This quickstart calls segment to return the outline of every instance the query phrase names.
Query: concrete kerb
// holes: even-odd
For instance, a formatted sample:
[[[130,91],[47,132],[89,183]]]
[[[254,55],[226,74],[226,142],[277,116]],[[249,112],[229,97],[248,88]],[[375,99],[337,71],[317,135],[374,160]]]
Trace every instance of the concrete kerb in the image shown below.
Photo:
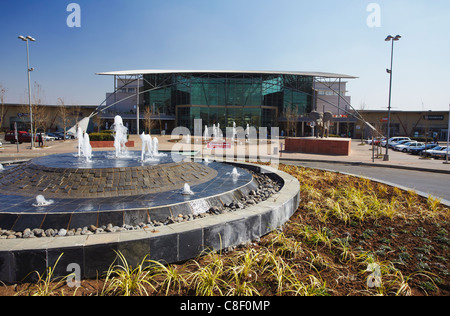
[[[287,222],[297,209],[300,201],[300,185],[298,180],[287,174],[269,167],[239,162],[235,164],[245,167],[260,168],[270,173],[274,173],[283,180],[284,184],[281,190],[265,201],[240,211],[198,219],[192,221],[136,231],[129,231],[81,236],[8,240],[0,243],[0,280],[6,283],[14,283],[22,281],[37,281],[37,275],[29,272],[36,271],[42,274],[48,267],[52,267],[60,259],[54,273],[55,277],[68,275],[71,271],[66,270],[69,265],[75,264],[80,267],[81,278],[94,278],[105,273],[116,258],[119,251],[124,255],[130,265],[134,265],[142,261],[144,257],[150,254],[149,259],[156,260],[167,263],[173,263],[195,258],[206,250],[216,251],[252,241],[266,234]]]
[[[347,165],[362,166],[376,167],[383,168],[400,169],[407,170],[427,172],[436,173],[446,174],[450,174],[450,170],[439,169],[425,168],[409,166],[398,165],[382,164],[384,165],[373,163],[362,162],[352,161],[328,160],[314,159],[305,159],[299,158],[301,159],[291,158],[280,158],[280,163],[283,163],[283,161],[302,162],[309,162],[328,163],[343,164]]]
[[[363,176],[346,172],[336,170],[328,168],[322,168],[312,167],[308,166],[307,168],[318,170],[333,172],[337,173],[351,176],[359,178],[366,179],[379,183],[387,185],[392,187],[396,187],[403,190],[408,191],[408,190],[416,192],[419,196],[426,198],[427,198],[431,195],[430,194],[407,187],[390,182],[381,180],[371,177]],[[450,207],[450,200],[440,199],[441,203],[442,204],[448,207]]]

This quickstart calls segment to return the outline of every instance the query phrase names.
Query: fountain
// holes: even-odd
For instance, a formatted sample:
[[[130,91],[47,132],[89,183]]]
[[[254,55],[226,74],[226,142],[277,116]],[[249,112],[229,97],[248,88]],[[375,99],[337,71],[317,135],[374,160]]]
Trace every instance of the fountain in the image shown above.
[[[216,124],[213,124],[212,131],[213,139],[215,140],[217,137],[217,131]]]
[[[155,136],[153,139],[153,155],[156,157],[165,157],[166,155],[167,154],[159,153],[159,142],[157,138]]]
[[[204,141],[205,143],[207,142],[209,138],[209,134],[208,127],[209,126],[205,125],[204,137]]]
[[[81,157],[81,155],[83,144],[83,132],[81,128],[82,127],[78,127],[77,129],[77,133],[78,147],[78,157]]]
[[[40,195],[36,196],[36,203],[32,205],[35,207],[43,207],[48,206],[53,204],[54,202],[53,200],[49,200],[47,201],[43,195]]]
[[[113,128],[114,130],[114,145],[116,152],[116,158],[123,156],[123,155],[126,150],[126,145],[128,138],[128,129],[125,125],[124,127],[123,121],[121,116],[116,116],[114,120]]]
[[[82,157],[83,155],[86,159],[86,162],[91,162],[92,154],[92,148],[90,142],[90,138],[88,133],[85,133],[83,137],[82,148]]]
[[[181,194],[184,195],[194,195],[194,193],[191,189],[188,183],[185,183],[183,190]]]
[[[78,150],[78,156],[79,158],[84,157],[86,160],[86,162],[90,162],[92,157],[92,147],[90,144],[90,139],[88,134],[86,133],[85,132],[84,135],[82,130],[79,126],[77,130]]]
[[[143,132],[140,136],[142,143],[141,160],[144,161],[145,161],[145,156],[147,153],[147,158],[151,158],[150,159],[154,157],[154,150],[153,143],[152,139],[150,135],[147,135]]]
[[[78,156],[87,160],[77,158],[75,153],[59,154],[36,158],[4,170],[0,175],[0,239],[4,231],[11,232],[10,236],[24,239],[21,244],[0,243],[0,280],[4,282],[15,282],[29,276],[31,271],[43,271],[52,266],[62,253],[61,265],[75,263],[79,264],[84,278],[95,277],[107,269],[116,256],[117,251],[123,252],[129,260],[138,261],[150,253],[152,260],[162,260],[169,263],[186,260],[197,256],[205,249],[220,249],[254,240],[286,222],[296,209],[299,201],[299,185],[296,179],[269,167],[238,163],[231,164],[206,160],[202,162],[187,160],[176,154],[166,155],[158,152],[158,140],[142,133],[143,144],[140,151],[123,152],[127,131],[120,117],[116,117],[114,126],[116,143],[115,151],[96,151],[93,156],[88,134],[79,134]],[[272,178],[281,191],[273,200],[267,200],[264,183]],[[250,196],[250,192],[260,192],[260,206]],[[26,238],[25,230],[35,231],[33,240]],[[208,221],[207,216],[217,215],[217,219]],[[233,212],[232,216],[222,216],[222,212]],[[101,234],[107,232],[115,232],[106,237]],[[37,258],[30,262],[21,258]],[[65,275],[65,268],[58,273]],[[173,228],[166,225],[181,225]],[[218,129],[214,133],[218,138]]]
[[[220,123],[217,124],[216,134],[215,138],[218,140],[222,140],[222,133],[220,127]]]
[[[233,177],[239,177],[240,175],[240,174],[237,170],[237,168],[233,168],[233,172],[232,170],[231,175]]]

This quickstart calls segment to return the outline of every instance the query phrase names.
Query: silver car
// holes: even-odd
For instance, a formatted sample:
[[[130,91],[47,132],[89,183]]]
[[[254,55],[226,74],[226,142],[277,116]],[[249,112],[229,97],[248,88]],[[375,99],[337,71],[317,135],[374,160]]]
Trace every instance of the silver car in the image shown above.
[[[450,152],[450,149],[447,149],[447,147],[444,147],[442,150],[438,151],[435,152],[432,156],[436,159],[437,159],[441,158],[446,159],[447,154]]]

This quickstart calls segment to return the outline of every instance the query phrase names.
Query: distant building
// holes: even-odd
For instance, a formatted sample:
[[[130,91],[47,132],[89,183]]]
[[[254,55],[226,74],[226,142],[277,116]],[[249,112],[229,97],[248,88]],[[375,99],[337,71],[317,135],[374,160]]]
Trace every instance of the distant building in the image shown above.
[[[449,111],[391,111],[391,129],[390,133],[391,137],[399,136],[416,137],[423,137],[427,136],[442,141],[447,140],[448,131],[449,115]],[[387,135],[388,115],[387,110],[360,110],[359,113],[364,119],[384,135]],[[363,137],[368,139],[373,134],[369,127],[359,121],[355,126],[355,137],[359,138]]]
[[[18,130],[28,131],[30,128],[29,106],[22,104],[4,103],[2,111],[4,117],[0,117],[0,130],[7,131],[14,129],[14,124],[16,123]],[[45,128],[39,128],[43,131],[51,131],[62,130],[62,126],[59,110],[58,112],[59,105],[41,105],[45,112],[35,113],[34,120],[36,120],[38,115],[40,121],[45,122]],[[77,120],[81,120],[82,118],[87,117],[97,108],[97,105],[65,105],[68,112],[68,117],[70,122],[68,127],[71,127],[76,124]],[[91,124],[91,130],[93,127],[91,122]]]
[[[286,113],[294,113],[296,136],[307,135],[310,131],[308,113],[315,109],[319,111],[330,111],[337,116],[337,121],[342,120],[356,122],[354,118],[340,117],[348,112],[351,97],[346,95],[346,81],[357,77],[339,74],[306,72],[274,71],[215,71],[211,70],[201,71],[173,70],[136,70],[99,73],[99,75],[114,76],[114,93],[107,93],[107,101],[99,109],[104,119],[113,120],[113,115],[120,114],[132,133],[137,133],[137,120],[139,116],[139,133],[143,130],[143,114],[146,108],[151,108],[155,120],[161,121],[159,126],[168,132],[178,126],[185,126],[193,132],[195,119],[202,119],[202,125],[220,124],[223,131],[234,124],[244,127],[248,124],[255,127],[279,127],[280,131],[286,128],[289,120]],[[137,86],[139,81],[139,94],[143,96],[138,99],[134,93]]]
[[[348,91],[346,89],[347,81],[343,81],[334,79],[326,81],[325,80],[321,80],[315,83],[315,89],[317,94],[317,98],[316,111],[323,112],[330,112],[336,115],[344,115],[349,113],[349,111],[352,111],[350,107],[351,103],[351,97],[347,95]]]

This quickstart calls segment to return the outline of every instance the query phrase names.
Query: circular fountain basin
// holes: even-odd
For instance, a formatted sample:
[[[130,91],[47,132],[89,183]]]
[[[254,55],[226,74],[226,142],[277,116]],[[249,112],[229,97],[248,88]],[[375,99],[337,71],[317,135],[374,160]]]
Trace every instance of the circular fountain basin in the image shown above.
[[[175,162],[173,158],[165,157],[159,165],[154,162],[139,163],[136,159],[130,158],[118,159],[118,163],[105,158],[104,163],[92,161],[93,168],[79,168],[85,164],[71,154],[64,154],[35,159],[0,174],[0,228],[15,231],[22,231],[27,228],[56,229],[77,229],[93,225],[98,227],[110,224],[115,226],[132,225],[154,221],[164,221],[168,218],[191,214],[196,215],[207,212],[212,206],[222,206],[224,201],[228,203],[257,187],[250,173],[244,169],[239,169],[240,177],[231,176],[234,167],[228,164],[215,162],[207,163],[188,160]],[[54,203],[43,206],[36,206],[36,196],[43,196]],[[182,195],[186,183],[194,194]],[[107,157],[108,153],[96,153],[96,157]]]
[[[3,194],[35,197],[42,194],[47,198],[70,199],[116,198],[164,192],[182,188],[186,182],[192,185],[200,184],[211,180],[217,176],[217,171],[207,165],[185,160],[179,155],[166,155],[157,159],[151,159],[144,162],[139,161],[137,152],[129,152],[126,157],[116,158],[109,152],[98,152],[91,162],[87,163],[85,159],[76,157],[71,154],[65,154],[55,155],[34,159],[27,163],[5,172],[0,175],[0,189]]]
[[[286,222],[297,209],[300,196],[300,187],[297,179],[275,169],[242,163],[199,162],[193,161],[168,161],[159,165],[152,164],[127,167],[102,164],[97,168],[68,167],[63,157],[73,161],[73,156],[56,155],[37,159],[0,173],[0,228],[4,230],[23,231],[27,228],[76,229],[91,225],[99,226],[147,223],[153,220],[162,221],[168,218],[207,212],[213,206],[222,207],[258,189],[258,184],[249,171],[268,174],[282,184],[282,189],[264,202],[235,212],[212,216],[167,226],[151,227],[133,231],[55,238],[43,238],[4,240],[0,243],[0,280],[9,283],[20,281],[32,271],[44,272],[47,267],[53,266],[62,253],[55,276],[67,275],[67,267],[75,263],[80,266],[82,278],[91,278],[103,274],[114,260],[119,250],[133,266],[149,253],[151,259],[171,263],[186,260],[197,256],[207,249],[218,250],[253,240],[266,234]],[[96,183],[95,178],[108,179],[107,173],[112,169],[113,174],[129,173],[132,179],[141,170],[158,168],[161,177],[173,165],[182,168],[172,175],[179,180],[177,186],[160,183],[160,192],[144,192],[136,191],[130,195],[102,197],[98,196],[70,197],[70,192],[56,192],[53,197],[49,188],[41,192],[48,179],[62,181],[68,176],[77,179],[79,175],[89,183]],[[197,171],[190,173],[199,183],[189,183],[194,195],[183,195],[184,179],[190,168]],[[19,187],[24,180],[21,174],[29,172],[37,178],[28,178],[28,182],[35,190]],[[35,207],[37,194],[54,202],[44,207]],[[235,167],[239,176],[232,176]],[[92,192],[94,196],[104,192]],[[35,173],[46,172],[38,177]],[[121,184],[128,186],[125,179]],[[57,166],[61,161],[64,167]],[[200,171],[204,173],[203,177],[199,176]],[[82,177],[87,171],[87,178]]]

